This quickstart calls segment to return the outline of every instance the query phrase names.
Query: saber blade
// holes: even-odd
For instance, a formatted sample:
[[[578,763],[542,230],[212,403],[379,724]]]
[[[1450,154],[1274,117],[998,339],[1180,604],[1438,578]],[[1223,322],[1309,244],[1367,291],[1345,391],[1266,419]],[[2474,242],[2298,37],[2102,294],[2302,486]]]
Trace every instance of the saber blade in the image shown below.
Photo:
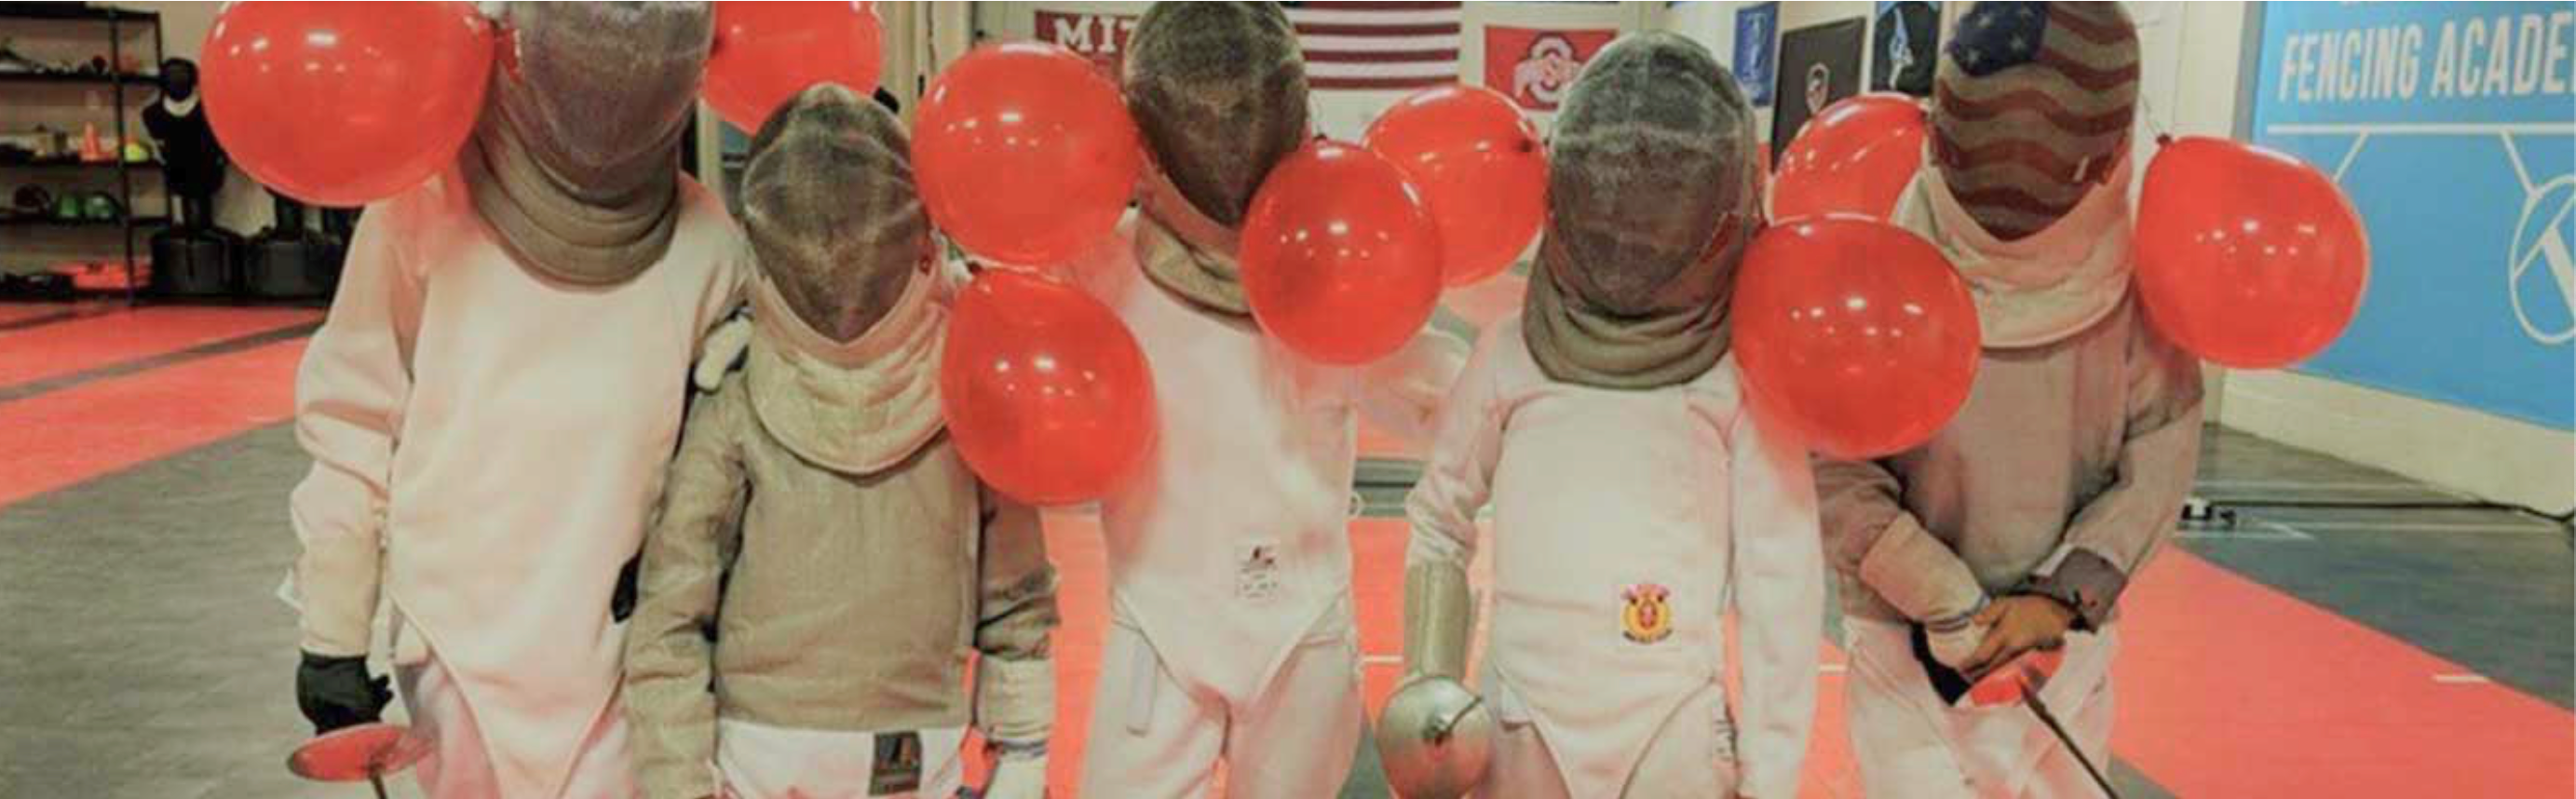
[[[2065,748],[2085,770],[2108,799],[2121,799],[2105,775],[2076,744],[2038,695],[2037,687],[2025,681],[2023,695],[2023,703],[2057,738]]]

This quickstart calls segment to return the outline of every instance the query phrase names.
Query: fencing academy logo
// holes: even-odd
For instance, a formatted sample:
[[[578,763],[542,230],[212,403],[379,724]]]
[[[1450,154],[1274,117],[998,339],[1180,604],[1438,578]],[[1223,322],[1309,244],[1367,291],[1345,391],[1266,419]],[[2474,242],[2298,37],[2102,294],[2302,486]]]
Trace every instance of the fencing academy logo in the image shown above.
[[[1671,634],[1672,622],[1669,606],[1669,591],[1664,587],[1650,582],[1628,586],[1622,593],[1625,604],[1622,614],[1623,634],[1629,641],[1642,644],[1652,644],[1664,640]]]
[[[2350,141],[2331,175],[2340,186],[2374,139],[2401,136],[2497,136],[2504,159],[2524,194],[2511,241],[2503,254],[2506,277],[2504,288],[2517,326],[2532,342],[2544,346],[2563,346],[2576,341],[2576,242],[2576,172],[2536,181],[2516,136],[2557,138],[2567,132],[2551,123],[2415,125],[2396,123],[2384,125],[2352,124],[2275,124],[2266,129],[2272,135],[2349,135]]]
[[[2544,345],[2561,345],[2576,339],[2576,252],[2571,251],[2569,236],[2571,218],[2576,216],[2576,174],[2559,176],[2527,192],[2508,258],[2508,291],[2516,320],[2531,340]]]

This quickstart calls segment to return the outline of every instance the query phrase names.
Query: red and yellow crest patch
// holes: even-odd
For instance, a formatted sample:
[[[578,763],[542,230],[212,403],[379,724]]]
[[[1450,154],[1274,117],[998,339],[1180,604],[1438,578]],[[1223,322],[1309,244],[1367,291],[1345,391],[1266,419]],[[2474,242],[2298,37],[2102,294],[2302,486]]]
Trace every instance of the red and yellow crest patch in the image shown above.
[[[1644,644],[1652,644],[1668,638],[1672,630],[1672,621],[1669,606],[1669,591],[1665,587],[1649,582],[1628,586],[1622,593],[1625,603],[1622,613],[1623,633],[1629,641]]]

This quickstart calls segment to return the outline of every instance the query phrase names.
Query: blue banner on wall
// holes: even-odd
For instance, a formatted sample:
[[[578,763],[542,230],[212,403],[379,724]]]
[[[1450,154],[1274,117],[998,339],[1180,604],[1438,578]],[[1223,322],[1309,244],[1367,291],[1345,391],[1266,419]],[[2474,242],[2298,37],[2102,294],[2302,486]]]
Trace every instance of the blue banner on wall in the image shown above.
[[[1776,66],[1779,4],[1775,1],[1748,5],[1737,10],[1734,41],[1733,70],[1738,85],[1747,93],[1749,102],[1756,107],[1769,106],[1772,102],[1774,73]]]
[[[2256,142],[2297,155],[2333,175],[2362,215],[2372,248],[2371,283],[2352,326],[2334,346],[2299,367],[2302,371],[2564,429],[2576,429],[2576,29],[2576,7],[2560,2],[2503,3],[2266,3],[2253,118]]]

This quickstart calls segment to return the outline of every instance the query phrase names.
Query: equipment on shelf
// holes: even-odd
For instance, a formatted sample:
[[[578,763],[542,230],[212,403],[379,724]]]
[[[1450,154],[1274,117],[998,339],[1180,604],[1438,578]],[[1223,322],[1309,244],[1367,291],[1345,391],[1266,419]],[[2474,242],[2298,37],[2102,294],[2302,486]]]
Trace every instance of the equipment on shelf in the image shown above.
[[[165,171],[133,120],[153,94],[133,87],[160,81],[158,75],[145,72],[165,56],[160,12],[85,3],[0,2],[0,77],[0,127],[0,197],[0,254],[27,256],[18,237],[46,235],[41,249],[73,264],[79,291],[132,291],[152,273],[144,234],[170,219],[175,201],[150,198],[151,173]],[[74,290],[75,283],[64,275],[40,274],[10,279],[0,295]],[[45,28],[46,50],[10,38],[24,19],[63,22]],[[229,270],[230,252],[205,259],[208,273],[219,275]],[[0,265],[23,271],[40,265],[13,261]],[[50,228],[77,229],[54,234],[30,233]],[[96,86],[82,91],[63,92],[60,86]],[[48,113],[23,114],[32,107]]]
[[[11,209],[15,216],[34,217],[42,216],[51,212],[54,202],[53,194],[41,185],[28,184],[20,186],[12,192]]]
[[[125,215],[124,204],[113,194],[103,191],[93,191],[86,194],[83,199],[83,216],[86,220],[94,222],[114,222],[122,220]]]
[[[30,74],[50,71],[47,65],[18,53],[14,49],[10,40],[0,39],[0,74]]]

